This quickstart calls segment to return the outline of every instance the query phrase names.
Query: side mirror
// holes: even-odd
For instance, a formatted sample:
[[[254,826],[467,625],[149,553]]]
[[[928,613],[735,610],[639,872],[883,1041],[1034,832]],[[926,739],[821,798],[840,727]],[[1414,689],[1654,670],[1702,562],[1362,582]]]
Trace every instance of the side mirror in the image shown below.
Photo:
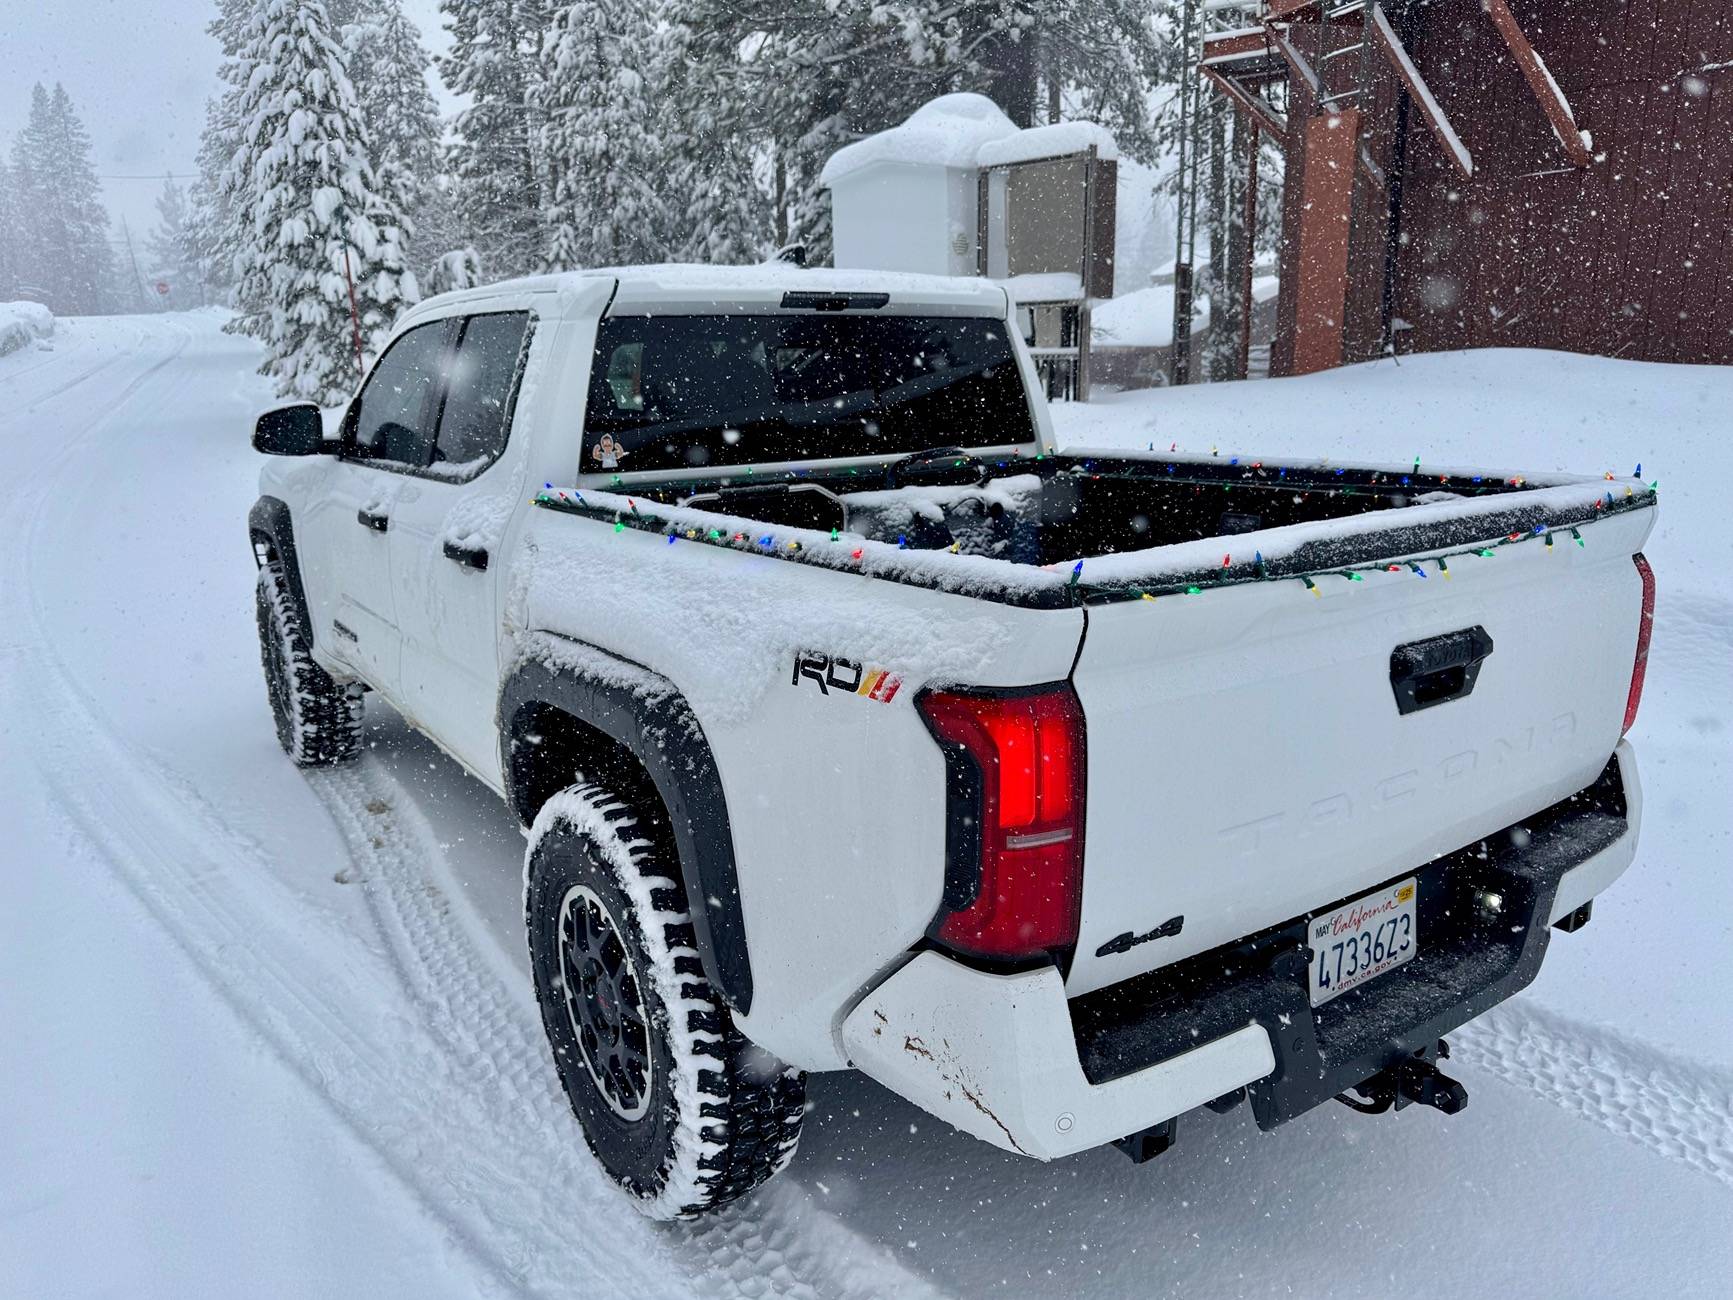
[[[320,407],[311,403],[298,403],[269,410],[259,415],[251,442],[255,450],[268,455],[299,456],[318,454],[333,449],[326,443]]]

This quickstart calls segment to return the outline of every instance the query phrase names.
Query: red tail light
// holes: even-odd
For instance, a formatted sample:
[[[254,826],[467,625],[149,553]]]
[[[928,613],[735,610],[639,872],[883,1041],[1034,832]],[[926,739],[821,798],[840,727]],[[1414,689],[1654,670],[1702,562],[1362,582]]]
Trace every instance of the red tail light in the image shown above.
[[[932,934],[939,942],[960,952],[995,958],[1023,958],[1074,945],[1078,929],[1082,881],[1085,746],[1082,708],[1069,684],[1019,694],[925,693],[917,704],[946,755],[949,791],[945,909]]]
[[[1642,589],[1642,605],[1635,659],[1621,735],[1628,733],[1637,717],[1643,691],[1652,630],[1656,591],[1655,579],[1650,565],[1640,552],[1634,556],[1635,565],[1641,577]]]

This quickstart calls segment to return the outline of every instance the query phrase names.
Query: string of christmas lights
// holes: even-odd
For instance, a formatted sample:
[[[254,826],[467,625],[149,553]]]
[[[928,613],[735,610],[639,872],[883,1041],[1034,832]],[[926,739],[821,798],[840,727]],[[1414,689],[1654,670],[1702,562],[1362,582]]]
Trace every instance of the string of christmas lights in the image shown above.
[[[1074,561],[1063,589],[1074,599],[1138,599],[1149,601],[1177,595],[1196,596],[1208,590],[1254,582],[1297,582],[1314,597],[1322,597],[1319,579],[1334,578],[1363,583],[1367,574],[1411,573],[1418,579],[1431,579],[1427,566],[1435,566],[1437,576],[1450,580],[1450,559],[1495,558],[1498,549],[1541,539],[1550,554],[1558,534],[1565,533],[1580,547],[1587,547],[1578,524],[1542,525],[1475,545],[1405,559],[1325,568],[1299,573],[1272,573],[1261,551],[1254,552],[1250,574],[1235,572],[1232,552],[1224,553],[1218,580],[1139,585],[1123,582],[1086,583],[1083,579],[1087,559]],[[613,510],[613,530],[616,535],[628,529],[662,533],[670,546],[682,540],[763,554],[814,554],[796,538],[779,543],[774,530],[754,537],[753,532],[679,525],[644,514],[629,496],[626,511]],[[549,482],[532,499],[532,504],[555,509],[582,507],[590,514],[606,513],[608,508],[587,501],[577,488],[559,489]],[[1658,480],[1642,484],[1640,462],[1634,475],[1638,485],[1625,484],[1622,500],[1610,488],[1592,504],[1596,512],[1619,513],[1625,501],[1634,501],[1637,485],[1646,487],[1649,495],[1658,495]],[[851,546],[835,528],[829,530],[829,541],[847,549],[847,561],[833,555],[826,566],[839,569],[865,564],[865,546]],[[1523,479],[1497,480],[1499,486],[1521,486]],[[906,536],[898,536],[897,550],[908,550]],[[960,554],[960,544],[955,541],[943,553]],[[1043,569],[1055,573],[1063,566],[1049,565]],[[1354,489],[1331,487],[1329,491],[1342,492]],[[1619,481],[1608,471],[1605,481]]]

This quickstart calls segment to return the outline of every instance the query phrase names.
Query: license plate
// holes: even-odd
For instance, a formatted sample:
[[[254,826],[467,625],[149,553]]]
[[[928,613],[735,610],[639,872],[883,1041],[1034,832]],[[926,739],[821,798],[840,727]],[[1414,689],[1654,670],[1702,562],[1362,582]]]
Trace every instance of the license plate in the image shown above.
[[[1308,926],[1312,956],[1309,976],[1311,1005],[1318,1006],[1405,963],[1417,953],[1416,903],[1417,881],[1411,878],[1353,901],[1333,911],[1314,917]]]

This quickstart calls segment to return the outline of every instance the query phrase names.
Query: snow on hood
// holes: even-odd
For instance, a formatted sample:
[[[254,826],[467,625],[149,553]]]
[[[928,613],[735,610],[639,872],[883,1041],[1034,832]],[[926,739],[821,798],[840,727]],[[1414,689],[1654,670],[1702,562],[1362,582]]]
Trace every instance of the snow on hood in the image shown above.
[[[820,185],[827,186],[868,166],[884,163],[911,163],[959,168],[976,167],[978,152],[985,144],[1019,134],[1019,129],[989,97],[975,93],[961,92],[943,95],[923,105],[897,127],[882,131],[839,149],[827,161],[820,175]]]

